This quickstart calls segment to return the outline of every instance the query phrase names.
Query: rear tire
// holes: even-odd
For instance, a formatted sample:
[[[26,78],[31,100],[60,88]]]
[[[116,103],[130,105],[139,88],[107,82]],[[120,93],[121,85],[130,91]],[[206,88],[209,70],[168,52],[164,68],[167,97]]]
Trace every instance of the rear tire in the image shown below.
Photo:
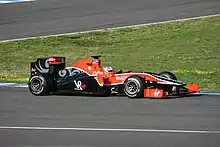
[[[36,96],[48,95],[53,89],[54,85],[53,84],[53,79],[51,77],[44,75],[46,76],[44,76],[40,74],[37,74],[31,77],[30,78],[28,84],[29,89],[32,94]]]
[[[130,98],[139,98],[143,97],[144,91],[144,82],[143,78],[142,78],[138,76],[131,76],[127,78],[124,83],[123,86],[124,93]]]

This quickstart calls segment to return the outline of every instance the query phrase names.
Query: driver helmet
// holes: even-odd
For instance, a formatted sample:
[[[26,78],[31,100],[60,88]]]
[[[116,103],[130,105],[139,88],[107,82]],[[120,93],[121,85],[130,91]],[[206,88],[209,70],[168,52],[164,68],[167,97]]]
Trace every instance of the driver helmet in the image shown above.
[[[113,72],[114,71],[112,67],[103,67],[104,71],[107,72]]]

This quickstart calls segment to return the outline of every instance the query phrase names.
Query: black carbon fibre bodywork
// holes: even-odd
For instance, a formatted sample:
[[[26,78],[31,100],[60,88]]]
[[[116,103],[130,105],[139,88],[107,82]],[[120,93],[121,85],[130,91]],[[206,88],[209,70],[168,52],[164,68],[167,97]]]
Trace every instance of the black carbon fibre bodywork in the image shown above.
[[[51,92],[64,92],[68,93],[75,92],[89,92],[102,94],[106,92],[107,90],[106,88],[99,86],[94,76],[90,76],[86,73],[80,70],[76,69],[72,67],[65,67],[65,57],[49,57],[45,58],[37,58],[36,62],[31,62],[31,73],[30,78],[36,75],[40,75],[47,78],[51,78],[53,82],[49,85],[53,87],[53,91]],[[61,62],[58,64],[50,64],[50,58],[54,58],[57,62]]]

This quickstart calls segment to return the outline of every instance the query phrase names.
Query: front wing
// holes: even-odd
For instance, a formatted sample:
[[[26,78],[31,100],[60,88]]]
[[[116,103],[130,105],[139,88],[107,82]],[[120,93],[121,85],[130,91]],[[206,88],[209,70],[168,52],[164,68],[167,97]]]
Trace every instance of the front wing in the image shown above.
[[[167,91],[166,93],[164,89],[157,88],[147,89],[149,88],[144,89],[144,98],[155,98],[159,99],[164,98],[171,96],[183,96],[199,92],[199,86],[196,84],[188,84],[187,87],[182,87],[178,88],[178,90],[170,94],[167,93]]]

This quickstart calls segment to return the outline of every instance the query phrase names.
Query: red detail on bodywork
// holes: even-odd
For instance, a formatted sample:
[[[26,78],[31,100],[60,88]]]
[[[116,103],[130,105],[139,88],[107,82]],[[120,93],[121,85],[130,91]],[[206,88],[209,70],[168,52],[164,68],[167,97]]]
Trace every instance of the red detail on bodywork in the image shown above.
[[[81,87],[83,88],[81,89],[86,89],[86,84],[82,83]]]
[[[195,93],[199,92],[199,86],[196,84],[189,84],[187,85],[188,93]]]
[[[78,68],[82,70],[91,75],[93,75],[94,72],[99,73],[97,72],[102,72],[101,70],[101,66],[100,68],[99,64],[92,64],[92,60],[90,59],[86,59],[82,60],[73,64],[72,63],[72,67]]]
[[[164,91],[161,89],[144,89],[144,97],[147,98],[163,98],[164,94]]]
[[[36,72],[36,69],[35,68],[31,68],[31,72]]]
[[[98,74],[96,78],[97,78],[97,81],[101,87],[102,86],[104,85],[104,80],[102,75],[100,74]]]
[[[58,62],[55,57],[52,57],[48,58],[48,63],[51,65],[62,64],[62,62]]]
[[[54,61],[55,62],[49,62],[49,64],[54,65],[58,64],[62,64],[62,62],[58,62]]]
[[[48,57],[48,62],[52,62],[56,61],[56,58],[52,57],[50,57],[49,59]]]

